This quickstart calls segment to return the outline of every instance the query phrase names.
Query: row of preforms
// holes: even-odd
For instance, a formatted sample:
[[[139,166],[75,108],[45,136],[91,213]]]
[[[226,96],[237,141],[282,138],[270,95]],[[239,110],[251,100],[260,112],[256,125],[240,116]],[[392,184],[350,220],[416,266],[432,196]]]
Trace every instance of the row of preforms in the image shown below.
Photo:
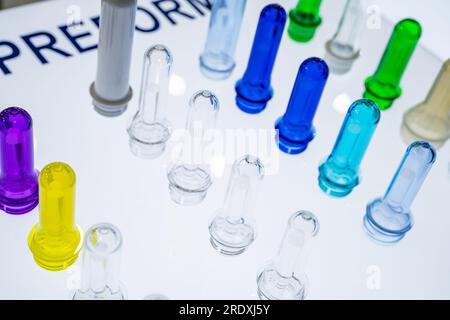
[[[319,186],[328,194],[339,197],[347,195],[359,182],[359,165],[380,117],[380,109],[388,109],[401,94],[400,80],[421,34],[420,24],[412,19],[406,19],[397,24],[375,75],[367,78],[364,99],[356,101],[350,106],[332,153],[319,168]],[[300,67],[286,113],[276,123],[278,145],[282,151],[292,154],[302,153],[314,136],[313,119],[328,77],[328,64],[334,73],[343,74],[350,70],[360,51],[357,45],[358,29],[361,29],[364,13],[360,0],[348,0],[336,33],[326,45],[326,62],[317,58],[306,59]],[[378,243],[391,244],[398,242],[412,226],[410,206],[434,161],[437,153],[428,142],[415,142],[410,145],[386,194],[368,205],[364,221],[364,227],[368,235]],[[255,239],[253,220],[249,212],[253,205],[259,184],[264,176],[264,166],[257,157],[247,155],[235,161],[223,207],[209,224],[210,242],[215,249],[226,255],[236,255],[245,251]],[[150,48],[145,54],[140,104],[139,109],[128,129],[131,150],[138,156],[152,158],[161,155],[170,136],[167,123],[157,112],[163,110],[172,60],[169,50],[158,44]],[[286,12],[279,4],[265,6],[261,13],[247,68],[241,80],[236,83],[236,104],[244,112],[254,114],[262,112],[273,95],[271,76],[286,21]],[[317,234],[319,227],[317,218],[311,212],[301,211],[291,216],[277,256],[257,277],[258,296],[262,299],[305,299],[307,281],[302,270],[292,270],[298,259],[302,259],[303,248],[309,239]],[[200,58],[200,68],[205,76],[217,80],[228,78],[235,66],[234,54],[246,0],[216,0],[213,5],[205,49]],[[408,142],[424,139],[440,147],[450,136],[450,122],[448,116],[450,101],[446,87],[450,82],[450,63],[446,62],[426,101],[405,114],[403,128],[404,137]],[[204,165],[182,162],[173,166],[168,175],[170,192],[173,200],[181,204],[196,204],[203,200],[211,183],[208,168]],[[311,1],[301,0],[290,13],[289,35],[295,41],[308,42],[321,22],[319,14],[320,0]],[[109,46],[99,47],[99,65],[96,82],[92,86],[94,106],[104,115],[120,115],[126,107],[126,101],[115,105],[106,103],[97,97],[107,98],[114,89],[101,86],[105,73],[101,66],[117,66],[118,72],[124,60],[108,54]],[[191,98],[186,130],[192,134],[198,131],[190,130],[200,122],[203,129],[213,129],[219,108],[218,99],[210,91],[200,91]],[[82,288],[73,298],[124,298],[116,276],[115,282],[94,287],[93,282],[83,281]],[[83,279],[90,279],[90,259],[95,250],[88,244],[92,232],[119,234],[114,227],[92,228],[86,238],[85,251]],[[102,7],[102,19],[117,11],[113,4],[106,0]],[[100,34],[105,38],[114,33],[114,28],[103,27]],[[126,100],[131,99],[126,81],[122,85]],[[131,25],[125,21],[115,26]],[[115,53],[122,54],[120,46]],[[119,40],[116,45],[124,46]]]
[[[282,118],[280,130],[280,149],[291,154],[302,152],[314,135],[312,122],[328,77],[328,70],[338,74],[349,72],[353,63],[360,55],[359,41],[364,24],[366,9],[362,0],[348,0],[334,36],[325,45],[326,50],[325,61],[316,58],[305,61],[300,68],[286,113]],[[102,5],[97,75],[91,89],[95,109],[103,115],[116,116],[124,112],[133,94],[128,82],[132,45],[132,37],[135,19],[136,0],[129,0],[118,6],[116,1],[103,0]],[[262,112],[273,95],[271,77],[287,19],[286,11],[279,4],[270,4],[262,9],[245,73],[236,84],[236,104],[244,112],[254,114]],[[396,24],[375,73],[366,79],[363,97],[374,101],[382,111],[388,109],[402,93],[401,80],[422,33],[421,25],[415,19],[405,19]],[[230,76],[236,65],[234,55],[247,0],[218,0],[213,3],[205,48],[200,57],[200,68],[204,75],[211,79],[220,80]],[[164,104],[172,59],[170,52],[162,46],[155,46],[146,52],[141,91],[140,105],[137,119],[152,124],[146,131],[155,130],[156,134],[147,135],[131,127],[131,134],[144,144],[162,148],[169,135],[167,128],[160,128],[164,123],[160,111],[166,109]],[[446,61],[425,102],[405,114],[402,131],[409,144],[416,140],[425,140],[439,148],[450,136],[450,92],[447,88],[450,82],[450,62]],[[320,14],[321,0],[301,0],[289,13],[288,33],[291,39],[303,43],[311,40],[322,21]]]
[[[34,167],[32,124],[31,118],[25,110],[15,107],[6,109],[0,113],[0,145],[3,150],[1,160],[0,198],[3,210],[12,214],[23,214],[33,209],[40,202],[39,222],[33,227],[28,237],[29,247],[37,264],[48,270],[63,270],[75,262],[82,247],[81,231],[75,222],[75,174],[71,167],[64,163],[50,163],[38,174]],[[368,204],[363,226],[370,238],[382,244],[394,244],[402,239],[412,226],[410,207],[436,157],[435,149],[427,142],[420,141],[410,145],[385,195]],[[237,255],[243,253],[255,240],[255,229],[253,217],[250,213],[257,195],[258,188],[264,176],[264,166],[256,156],[247,155],[235,161],[223,207],[209,224],[210,242],[215,249],[224,255]],[[303,299],[306,291],[303,271],[293,269],[301,255],[307,240],[317,234],[319,225],[314,214],[301,210],[291,217],[277,257],[258,276],[258,294],[263,299]],[[118,275],[122,237],[117,228],[109,224],[100,224],[89,229],[84,240],[83,278],[81,288],[74,294],[74,299],[121,299],[125,297],[121,288]],[[347,192],[345,183],[337,184],[332,178],[357,184],[344,165],[349,158],[345,146],[353,144],[355,134],[367,130],[378,122],[380,111],[373,102],[364,99],[355,102],[348,111],[337,144],[345,147],[336,147],[332,154],[319,168],[319,185],[327,192]],[[206,194],[188,195],[189,191],[181,188],[171,197],[181,204],[192,204],[200,202]],[[172,171],[182,169],[189,173],[189,178],[195,178],[195,169],[207,174],[205,165],[178,163],[168,172],[169,182]],[[169,188],[174,194],[173,186],[169,184]],[[365,140],[363,135],[357,139]]]

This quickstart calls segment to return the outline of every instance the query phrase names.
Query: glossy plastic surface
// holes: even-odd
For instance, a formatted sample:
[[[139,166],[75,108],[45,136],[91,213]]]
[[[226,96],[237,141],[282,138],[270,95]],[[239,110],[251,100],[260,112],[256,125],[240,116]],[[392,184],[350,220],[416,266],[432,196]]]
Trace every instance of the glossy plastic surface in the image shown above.
[[[134,116],[128,128],[128,133],[130,137],[130,149],[132,153],[139,157],[146,158],[156,158],[162,154],[171,135],[168,122],[164,116],[164,112],[167,107],[167,101],[169,82],[170,69],[172,64],[172,56],[167,48],[161,45],[155,45],[148,49],[144,56],[144,60],[139,107],[137,112]]]
[[[386,193],[383,198],[377,199],[367,205],[367,210],[364,219],[364,227],[366,232],[370,238],[380,244],[386,245],[397,244],[413,226],[413,220],[411,212],[411,206],[416,196],[436,159],[436,152],[433,147],[427,142],[420,141],[414,143],[409,146],[403,159]]]
[[[291,95],[287,109],[284,115],[276,121],[275,128],[278,130],[277,141],[279,148],[284,152],[291,154],[297,154],[303,152],[307,147],[310,141],[314,139],[315,133],[315,129],[313,126],[313,120],[315,115],[329,74],[329,70],[327,64],[322,59],[316,58],[309,58],[302,63],[299,69]]]
[[[268,264],[257,276],[258,297],[262,300],[303,300],[307,296],[308,288],[308,281],[304,270],[306,262],[305,249],[309,241],[312,237],[316,236],[319,230],[319,222],[315,215],[307,211],[299,211],[291,216],[277,255],[275,259]]]
[[[364,0],[347,0],[344,11],[341,18],[336,32],[332,38],[326,42],[325,46],[326,50],[325,60],[326,60],[331,72],[337,74],[344,74],[350,71],[354,61],[360,56],[360,38],[365,19],[365,13]]]
[[[219,211],[209,225],[210,240],[213,247],[218,251],[226,255],[238,255],[245,251],[253,242],[256,236],[255,223],[253,220],[252,213],[255,203],[259,186],[264,176],[264,168],[262,162],[255,156],[247,155],[237,160],[234,163],[223,207]]]
[[[237,105],[242,111],[252,114],[258,113],[264,110],[268,101],[273,97],[273,90],[271,84],[271,77],[273,69],[286,21],[286,12],[282,6],[275,4],[271,4],[263,8],[260,16],[247,68],[242,79],[237,82],[235,87],[236,91],[236,101]]]
[[[40,211],[39,218],[39,223],[33,227],[28,237],[28,244],[35,261],[39,266],[47,270],[56,271],[65,269],[75,262],[81,248],[81,243],[82,235],[81,230],[75,223],[75,186],[76,178],[73,169],[68,165],[64,163],[51,163],[42,170],[39,176],[39,207]]]
[[[211,92],[206,90],[202,90],[194,94],[190,100],[185,139],[183,142],[182,149],[179,158],[169,170],[167,175],[169,183],[169,187],[170,195],[173,201],[181,205],[196,205],[203,201],[212,183],[212,179],[208,159],[204,159],[204,152],[208,142],[207,134],[211,134],[211,130],[215,129],[219,107],[219,102],[216,96]]]
[[[292,9],[289,13],[289,24],[288,33],[291,38],[292,39],[298,42],[308,42],[314,37],[316,30],[322,22],[322,18],[319,14],[321,2],[321,0],[299,0],[295,8]]]
[[[11,214],[23,214],[29,212],[38,205],[38,173],[34,166],[33,131],[33,125],[31,117],[26,110],[15,107],[11,107],[4,110],[0,113],[0,165],[1,169],[0,178],[0,209]]]
[[[204,50],[200,57],[200,69],[205,76],[211,79],[218,80],[222,80],[228,78],[234,69],[236,63],[234,55],[240,31],[243,16],[247,0],[215,0],[212,7],[207,38]]]
[[[422,34],[422,29],[420,23],[412,19],[405,19],[396,24],[396,25],[379,64],[377,69],[374,74],[365,80],[365,86],[366,90],[363,96],[377,103],[381,110],[385,110],[391,107],[395,99],[401,96],[402,92],[400,85],[401,80],[409,61]]]
[[[125,294],[119,280],[120,263],[122,243],[122,236],[119,230],[115,226],[108,223],[101,223],[91,227],[86,233],[84,241],[81,287],[73,296],[73,300],[125,300]]]
[[[96,78],[90,89],[93,100],[94,109],[102,115],[110,117],[121,115],[127,108],[128,102],[132,98],[133,92],[129,84],[130,71],[137,5],[137,0],[125,0],[121,1],[113,0],[101,0],[101,11]]]
[[[359,184],[360,176],[360,165],[368,147],[377,126],[380,120],[380,111],[378,107],[374,102],[365,99],[361,99],[356,101],[350,106],[343,124],[341,128],[332,152],[325,162],[319,168],[319,186],[324,192],[332,196],[339,197],[343,197],[347,195]]]
[[[436,148],[440,148],[450,137],[450,60],[447,60],[443,65],[425,101],[424,101],[404,114],[401,132],[405,143],[410,143],[415,140],[426,140],[433,144]]]

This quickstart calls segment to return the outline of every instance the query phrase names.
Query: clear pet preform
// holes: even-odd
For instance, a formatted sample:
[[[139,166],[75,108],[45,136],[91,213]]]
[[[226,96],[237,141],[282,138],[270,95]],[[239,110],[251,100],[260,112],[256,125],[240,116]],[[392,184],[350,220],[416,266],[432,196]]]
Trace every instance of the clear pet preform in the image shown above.
[[[287,109],[285,113],[275,124],[275,129],[278,130],[277,139],[277,143],[281,151],[290,154],[298,154],[304,151],[308,145],[314,138],[316,132],[313,124],[313,120],[317,110],[326,83],[329,75],[329,70],[327,64],[322,59],[313,57],[306,60],[300,66],[291,95]]]
[[[427,142],[422,141],[418,141],[413,143],[409,146],[403,159],[384,197],[375,200],[367,205],[366,213],[364,219],[364,228],[368,236],[373,240],[379,244],[386,245],[393,245],[400,241],[413,226],[413,218],[411,212],[411,206],[429,171],[435,162],[436,158],[436,152],[432,145]]]
[[[215,0],[212,6],[209,26],[207,38],[204,50],[200,57],[200,69],[205,76],[211,79],[218,80],[222,80],[228,78],[231,74],[235,67],[235,51],[240,31],[243,16],[247,0]]]
[[[74,293],[73,300],[124,300],[126,297],[123,287],[119,279],[120,264],[121,258],[122,236],[119,230],[114,225],[107,223],[101,223],[91,227],[85,235],[84,244],[81,283],[81,287]]]
[[[10,214],[24,214],[29,212],[37,206],[39,198],[38,193],[38,172],[34,166],[33,133],[33,125],[32,118],[26,110],[16,107],[11,107],[4,110],[0,113],[0,165],[1,169],[0,178],[0,209]]]
[[[339,133],[332,152],[324,163],[319,166],[319,176],[318,181],[320,187],[326,194],[337,197],[343,197],[347,195],[359,184],[360,178],[360,165],[376,128],[380,120],[380,111],[377,105],[372,101],[365,99],[361,99],[354,102],[350,107]]]
[[[28,244],[36,263],[43,268],[52,271],[57,271],[65,269],[74,263],[77,259],[82,246],[82,231],[75,223],[75,191],[76,177],[74,171],[69,165],[60,162],[56,162],[48,165],[42,170],[39,176],[39,222],[32,229],[28,237]]]
[[[359,43],[365,16],[364,5],[365,1],[361,0],[347,0],[345,7],[336,32],[332,38],[325,45],[326,52],[324,60],[326,61],[332,73],[337,74],[344,74],[350,71],[354,62],[360,55],[360,47]]]
[[[450,58],[443,65],[425,101],[407,111],[404,115],[401,129],[403,140],[408,144],[416,140],[425,140],[430,142],[437,148],[441,148],[450,137]]]
[[[172,56],[167,48],[162,45],[155,45],[148,49],[144,56],[144,61],[139,106],[137,113],[134,116],[128,128],[130,150],[137,156],[143,158],[155,158],[161,155],[165,151],[166,143],[170,138],[171,134],[168,122],[164,116],[164,112],[167,107],[167,103],[170,71],[172,63]]]
[[[223,207],[218,212],[209,225],[210,241],[213,247],[219,252],[226,255],[237,255],[243,253],[253,242],[256,236],[254,219],[252,214],[260,184],[264,176],[264,167],[261,161],[257,157],[249,155],[245,155],[234,163]]]
[[[236,94],[236,105],[243,111],[250,114],[255,114],[263,111],[273,95],[273,90],[271,84],[271,78],[272,72],[278,51],[287,17],[284,8],[277,4],[268,4],[261,12],[250,56],[246,70],[242,78],[235,84]]]
[[[203,90],[194,94],[190,100],[186,129],[186,133],[178,160],[170,168],[167,175],[169,183],[169,189],[172,200],[181,205],[195,205],[203,201],[212,183],[212,179],[208,159],[204,158],[204,153],[208,140],[207,135],[213,130],[215,130],[217,117],[219,110],[219,101],[213,93],[207,90]]]
[[[102,115],[110,117],[118,116],[126,111],[128,103],[132,97],[133,91],[129,83],[132,50],[135,27],[135,21],[137,9],[137,0],[101,0],[101,9],[97,67],[97,72],[95,81],[90,88],[90,92],[93,99],[94,109]]]
[[[257,276],[257,287],[260,300],[303,300],[307,295],[308,283],[306,275],[304,271],[306,259],[305,250],[311,238],[315,237],[319,230],[319,223],[316,217],[313,213],[306,211],[299,211],[292,215],[288,221],[288,225],[276,258],[267,265]]]

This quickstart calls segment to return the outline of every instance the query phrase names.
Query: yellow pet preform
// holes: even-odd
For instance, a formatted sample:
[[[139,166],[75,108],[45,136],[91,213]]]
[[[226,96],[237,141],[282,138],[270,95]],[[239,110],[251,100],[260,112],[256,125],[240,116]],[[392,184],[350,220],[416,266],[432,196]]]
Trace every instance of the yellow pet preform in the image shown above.
[[[31,251],[36,262],[39,266],[48,270],[56,271],[65,269],[75,262],[78,257],[81,246],[82,231],[75,223],[75,187],[76,177],[72,168],[68,164],[56,162],[48,165],[41,172],[39,178],[39,198],[40,216],[39,223],[34,226],[29,235],[28,240],[28,244]]]

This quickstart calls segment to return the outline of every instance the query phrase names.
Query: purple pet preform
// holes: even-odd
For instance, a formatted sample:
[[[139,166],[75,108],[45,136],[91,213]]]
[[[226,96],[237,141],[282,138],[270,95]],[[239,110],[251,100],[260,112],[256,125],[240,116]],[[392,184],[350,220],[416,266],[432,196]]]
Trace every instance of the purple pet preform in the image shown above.
[[[0,209],[11,214],[23,214],[28,212],[35,208],[38,203],[38,173],[34,167],[33,133],[31,116],[23,109],[16,107],[11,107],[4,110],[0,113],[0,166],[1,170],[0,177]]]

